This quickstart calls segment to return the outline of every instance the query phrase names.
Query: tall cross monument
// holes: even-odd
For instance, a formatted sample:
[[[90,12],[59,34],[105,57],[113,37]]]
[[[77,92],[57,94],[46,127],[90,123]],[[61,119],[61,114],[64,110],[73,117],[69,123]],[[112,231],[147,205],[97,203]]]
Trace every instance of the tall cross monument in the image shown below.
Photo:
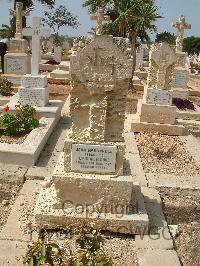
[[[16,17],[16,29],[15,38],[18,39],[22,39],[22,20],[23,16],[27,16],[29,15],[29,11],[25,10],[23,10],[23,3],[21,2],[16,2],[16,10],[14,11],[15,10],[10,10],[10,15],[14,17]]]
[[[184,34],[185,29],[191,29],[191,24],[186,23],[185,16],[181,15],[179,19],[179,22],[175,22],[172,24],[172,28],[173,27],[177,28],[178,32],[177,30],[176,46],[176,51],[178,52],[182,52],[183,48],[183,44]]]
[[[96,32],[97,35],[101,35],[102,34],[103,24],[104,21],[109,21],[110,19],[110,17],[104,14],[104,9],[103,7],[99,7],[97,13],[95,14],[91,14],[90,16],[91,20],[95,20],[97,21]]]
[[[41,46],[40,41],[41,37],[50,37],[50,29],[47,29],[41,28],[41,18],[39,17],[33,17],[33,27],[31,28],[24,28],[23,31],[23,36],[32,37],[32,58],[31,69],[31,73],[33,76],[37,76],[39,73],[39,67],[41,50]]]

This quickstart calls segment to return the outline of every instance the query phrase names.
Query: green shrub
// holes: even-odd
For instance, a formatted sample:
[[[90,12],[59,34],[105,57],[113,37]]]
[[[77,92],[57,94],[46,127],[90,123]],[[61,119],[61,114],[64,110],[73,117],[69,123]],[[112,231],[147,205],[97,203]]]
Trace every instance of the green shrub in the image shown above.
[[[55,265],[64,266],[63,262],[62,261],[61,250],[58,245],[52,243],[46,244],[39,240],[33,245],[27,253],[26,256],[26,258],[24,258],[24,265],[29,266],[35,266],[50,265],[54,266]]]
[[[26,105],[22,106],[18,103],[16,106],[16,113],[14,114],[5,113],[0,116],[0,128],[3,132],[4,134],[9,135],[16,136],[14,135],[25,134],[30,133],[33,129],[39,126],[39,120],[35,117],[36,113],[34,108],[30,105]],[[10,109],[7,107],[3,109],[7,111]]]
[[[9,81],[9,80],[5,78],[1,78],[0,81],[0,94],[3,96],[8,96],[12,95],[13,91],[13,87],[11,86],[13,86],[12,82]]]
[[[113,266],[112,260],[103,253],[101,249],[103,243],[103,239],[101,235],[99,230],[95,230],[93,226],[82,226],[73,230],[66,231],[69,233],[70,231],[70,238],[68,234],[67,239],[75,237],[78,247],[75,254],[70,250],[69,254],[66,259],[64,250],[60,248],[57,244],[50,242],[49,240],[45,241],[44,233],[48,231],[45,230],[40,236],[40,240],[34,243],[32,247],[30,247],[24,259],[24,266],[38,266],[47,265],[58,266],[56,265],[63,266]],[[67,261],[63,260],[67,259]],[[48,234],[47,237],[48,240]]]

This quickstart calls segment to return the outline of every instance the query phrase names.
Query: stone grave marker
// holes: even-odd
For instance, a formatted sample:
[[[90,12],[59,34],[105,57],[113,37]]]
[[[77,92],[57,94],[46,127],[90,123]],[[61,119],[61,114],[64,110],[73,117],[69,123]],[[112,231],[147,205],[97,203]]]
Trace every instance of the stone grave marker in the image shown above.
[[[23,10],[23,3],[17,1],[16,6],[16,10],[10,10],[10,15],[16,17],[16,28],[15,37],[10,39],[9,47],[9,51],[8,52],[5,56],[5,77],[6,77],[11,80],[11,79],[15,79],[16,86],[20,84],[22,75],[30,73],[31,68],[30,67],[31,61],[30,56],[28,53],[28,42],[24,39],[22,39],[22,20],[23,16],[28,16],[29,12],[25,10]]]
[[[62,47],[60,46],[54,46],[54,60],[59,63],[61,62],[62,58]]]
[[[39,197],[35,211],[35,217],[36,221],[39,226],[44,225],[59,227],[61,224],[65,226],[71,223],[81,224],[84,218],[85,223],[93,221],[98,223],[98,227],[117,232],[119,226],[123,227],[124,223],[130,225],[129,229],[122,230],[133,234],[136,225],[139,227],[148,225],[148,221],[143,218],[140,219],[137,214],[132,212],[126,213],[124,219],[117,219],[114,211],[110,214],[110,205],[114,206],[113,210],[117,204],[126,204],[129,206],[133,200],[133,195],[136,197],[140,191],[133,193],[134,187],[132,177],[125,175],[125,170],[124,166],[125,158],[125,144],[123,136],[125,116],[126,98],[131,76],[131,70],[132,60],[128,59],[116,44],[112,36],[105,36],[97,35],[94,40],[83,49],[71,56],[71,69],[70,114],[72,121],[72,126],[67,135],[64,146],[64,151],[59,158],[51,180],[46,185]],[[72,209],[78,206],[89,206],[94,210],[91,215],[83,211],[81,214],[69,212],[69,201]],[[96,211],[96,207],[100,208],[108,206],[101,214]],[[48,204],[43,213],[43,203]],[[46,200],[47,196],[52,201]]]
[[[97,21],[96,32],[97,35],[101,35],[102,34],[103,24],[104,21],[109,21],[110,19],[110,17],[104,14],[104,8],[100,6],[98,9],[97,14],[91,14],[90,18],[92,19],[90,20],[95,20]]]
[[[184,33],[185,29],[191,29],[191,24],[186,23],[185,16],[181,15],[178,22],[173,23],[172,26],[173,27],[177,28],[177,32],[176,45],[176,51],[178,52],[182,52],[183,48]]]
[[[41,45],[40,41],[41,37],[49,37],[50,35],[50,30],[48,29],[42,29],[41,26],[41,18],[37,17],[33,17],[33,28],[27,28],[23,29],[23,35],[26,36],[32,37],[32,43],[34,44],[32,47],[32,58],[31,71],[31,75],[26,75],[22,78],[21,87],[19,90],[19,101],[23,104],[31,104],[35,106],[45,106],[48,102],[48,94],[47,81],[47,77],[43,75],[39,75],[39,66],[41,50]]]
[[[132,131],[137,132],[149,132],[173,135],[182,135],[184,130],[183,126],[175,125],[176,113],[176,107],[172,105],[173,92],[172,87],[172,78],[175,65],[178,56],[176,53],[174,48],[167,43],[160,43],[151,46],[150,55],[150,66],[148,74],[147,82],[147,86],[145,88],[143,100],[138,100],[137,113],[137,119],[132,123],[131,127]]]

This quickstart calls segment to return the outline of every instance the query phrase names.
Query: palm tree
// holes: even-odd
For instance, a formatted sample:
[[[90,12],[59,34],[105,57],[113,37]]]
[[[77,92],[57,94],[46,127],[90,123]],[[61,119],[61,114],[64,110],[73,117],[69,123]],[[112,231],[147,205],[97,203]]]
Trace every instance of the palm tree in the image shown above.
[[[99,5],[103,5],[108,15],[112,14],[111,15],[111,22],[105,25],[104,30],[104,34],[111,34],[111,33],[115,36],[122,37],[126,37],[128,36],[131,42],[131,46],[133,61],[132,76],[134,73],[136,62],[136,41],[139,37],[141,40],[148,39],[148,31],[156,31],[156,27],[155,27],[154,23],[156,19],[161,18],[158,14],[158,9],[155,5],[153,0],[103,0],[105,1],[97,0],[86,0],[84,6],[89,6],[90,10],[95,11]]]
[[[14,28],[15,30],[13,23],[12,25],[12,21],[10,18],[10,26],[8,25],[2,24],[2,28],[0,30],[0,38],[9,38],[7,39],[14,37],[15,32]]]

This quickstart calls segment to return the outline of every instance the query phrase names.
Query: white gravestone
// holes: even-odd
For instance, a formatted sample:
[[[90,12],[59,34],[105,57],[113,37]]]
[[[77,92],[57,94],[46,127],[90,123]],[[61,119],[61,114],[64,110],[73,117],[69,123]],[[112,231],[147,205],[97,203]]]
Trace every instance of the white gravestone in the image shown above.
[[[41,18],[37,17],[34,17],[33,20],[33,28],[24,28],[23,31],[23,36],[32,37],[32,56],[31,73],[33,76],[38,75],[39,71],[39,67],[41,51],[41,46],[40,41],[41,37],[50,37],[50,30],[48,29],[42,29],[41,26]]]
[[[33,19],[33,28],[27,28],[23,30],[23,35],[28,36],[32,36],[32,64],[31,75],[26,75],[22,78],[22,82],[21,83],[22,87],[19,90],[19,101],[23,104],[30,104],[36,106],[44,106],[48,103],[49,95],[47,85],[47,77],[45,76],[39,75],[39,64],[40,60],[41,46],[40,41],[41,37],[49,37],[50,35],[50,30],[41,28],[41,18],[35,17]]]
[[[146,102],[149,104],[168,105],[172,105],[172,90],[164,90],[154,89],[148,88],[146,92]]]
[[[71,167],[72,171],[76,171],[96,173],[113,173],[115,172],[116,164],[116,159],[117,147],[115,146],[92,145],[83,144],[72,144],[72,148],[71,153],[72,151],[71,162]]]
[[[177,88],[186,88],[187,86],[188,78],[188,74],[189,74],[187,70],[185,69],[177,69],[175,68],[173,72],[172,85],[172,87]]]

